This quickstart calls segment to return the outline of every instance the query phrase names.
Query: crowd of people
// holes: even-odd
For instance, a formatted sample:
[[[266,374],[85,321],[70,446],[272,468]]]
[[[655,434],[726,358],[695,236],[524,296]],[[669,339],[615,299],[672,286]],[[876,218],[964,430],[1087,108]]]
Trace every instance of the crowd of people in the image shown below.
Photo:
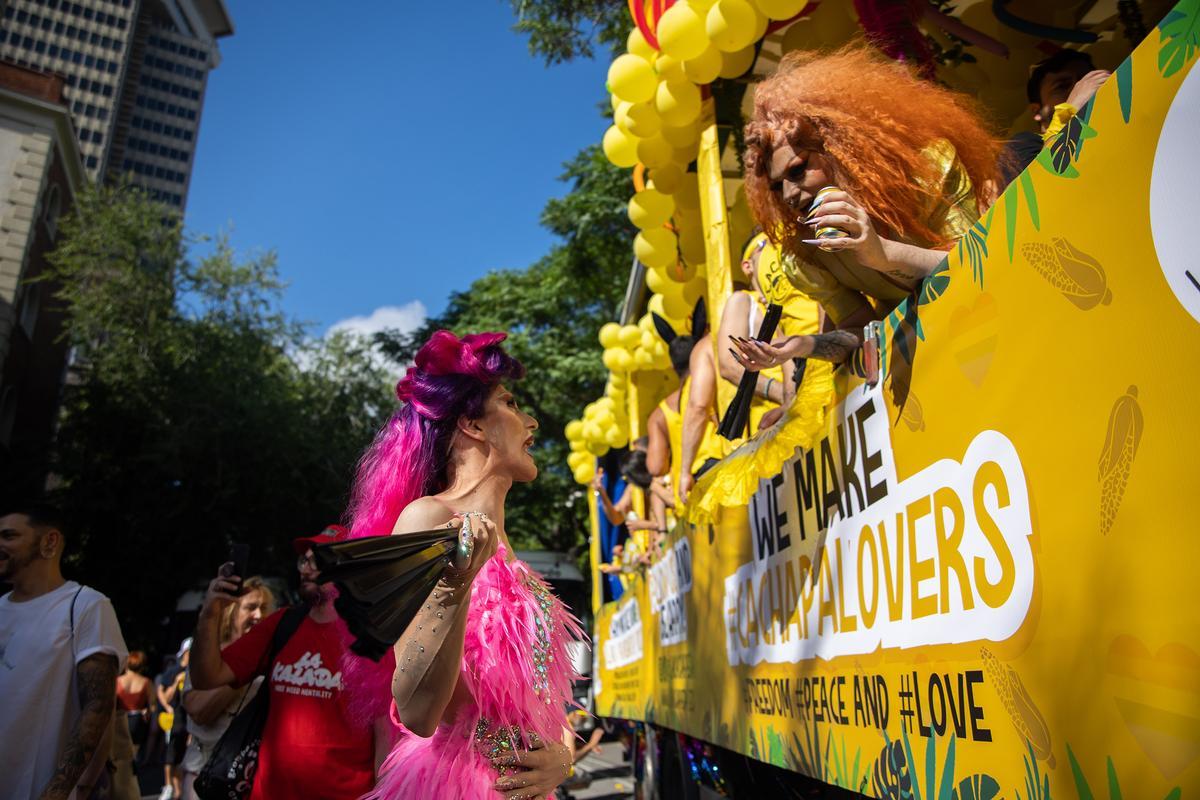
[[[580,752],[568,721],[573,673],[567,643],[584,637],[577,623],[543,580],[514,556],[505,527],[505,501],[513,482],[533,481],[538,470],[529,451],[539,425],[518,408],[509,387],[525,370],[502,346],[504,334],[453,335],[442,330],[425,343],[396,390],[400,406],[361,459],[347,523],[295,541],[301,603],[284,608],[264,581],[223,565],[209,585],[194,634],[153,680],[144,653],[127,651],[115,610],[103,593],[65,578],[60,565],[72,528],[52,507],[32,504],[9,509],[0,520],[0,579],[12,587],[0,600],[0,744],[0,800],[139,796],[136,771],[163,768],[162,798],[191,798],[219,763],[241,798],[530,798],[551,796],[572,774]],[[1028,90],[1040,127],[1035,148],[1020,140],[1002,143],[965,98],[860,47],[831,54],[792,54],[757,88],[745,138],[746,195],[762,230],[743,246],[742,287],[729,297],[714,330],[664,331],[678,383],[646,419],[646,432],[619,464],[620,483],[598,472],[594,487],[604,519],[627,537],[610,548],[602,571],[620,579],[652,562],[696,479],[753,431],[774,424],[796,391],[803,359],[846,360],[862,343],[862,329],[910,295],[993,200],[1014,168],[1081,108],[1105,77],[1081,54],[1060,54],[1034,69]],[[363,537],[425,533],[444,526],[460,531],[463,560],[448,565],[387,656],[377,663],[358,655],[335,605],[335,585],[321,582],[316,550]],[[748,423],[731,438],[715,433],[725,395],[753,372]],[[252,724],[250,710],[260,714],[254,755],[227,751],[234,722]],[[758,341],[759,328],[771,305],[783,309],[775,339]]]

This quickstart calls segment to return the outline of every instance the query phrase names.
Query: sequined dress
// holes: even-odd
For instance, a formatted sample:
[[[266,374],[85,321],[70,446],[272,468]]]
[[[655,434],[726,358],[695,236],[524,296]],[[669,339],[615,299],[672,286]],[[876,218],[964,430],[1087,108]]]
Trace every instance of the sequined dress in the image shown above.
[[[472,584],[460,678],[470,690],[473,701],[451,722],[444,720],[429,739],[405,733],[385,761],[376,788],[366,797],[381,800],[491,800],[503,796],[492,788],[501,773],[491,766],[490,757],[525,747],[536,736],[547,742],[562,741],[566,705],[571,702],[571,685],[575,675],[568,651],[569,641],[585,639],[579,625],[543,580],[521,561],[508,562],[504,546],[480,571]]]

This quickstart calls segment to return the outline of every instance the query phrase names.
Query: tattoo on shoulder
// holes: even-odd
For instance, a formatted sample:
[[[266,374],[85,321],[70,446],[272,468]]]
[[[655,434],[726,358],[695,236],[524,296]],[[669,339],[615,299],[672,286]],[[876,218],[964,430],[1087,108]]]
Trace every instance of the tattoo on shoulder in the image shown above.
[[[852,332],[843,330],[835,330],[813,336],[813,347],[810,357],[835,363],[839,363],[847,359],[861,344],[859,337]]]

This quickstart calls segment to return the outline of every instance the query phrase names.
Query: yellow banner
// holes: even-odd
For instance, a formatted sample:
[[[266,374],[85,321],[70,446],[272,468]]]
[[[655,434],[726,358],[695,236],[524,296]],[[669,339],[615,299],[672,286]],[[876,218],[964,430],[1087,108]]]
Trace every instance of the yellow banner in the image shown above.
[[[821,439],[762,482],[747,507],[721,508],[713,525],[676,530],[662,559],[597,616],[597,712],[658,724],[873,797],[990,798],[1180,797],[1200,789],[1200,603],[1196,602],[1200,363],[1200,259],[1194,235],[1200,215],[1200,70],[1192,70],[1200,33],[1200,1],[1187,0],[1171,13],[959,245],[946,264],[886,320],[885,379],[873,389],[840,373]]]

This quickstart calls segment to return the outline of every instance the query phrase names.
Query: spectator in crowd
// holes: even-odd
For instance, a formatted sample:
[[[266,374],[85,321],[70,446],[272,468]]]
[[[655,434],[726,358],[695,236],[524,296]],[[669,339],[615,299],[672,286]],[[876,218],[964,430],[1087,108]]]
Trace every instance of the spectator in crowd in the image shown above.
[[[138,764],[142,763],[141,749],[146,741],[156,697],[154,683],[142,673],[146,663],[146,657],[144,651],[136,650],[129,653],[125,671],[117,679],[116,695],[119,710],[125,715],[132,743],[138,750],[137,756]]]
[[[210,757],[216,745],[236,715],[256,694],[262,681],[261,676],[241,688],[226,686],[204,691],[194,689],[189,671],[183,687],[183,707],[187,714],[187,727],[189,741],[182,764],[182,797],[186,800],[198,800],[194,788],[195,779]],[[222,649],[231,644],[273,612],[276,606],[275,596],[260,576],[244,579],[242,592],[237,602],[228,606],[223,613],[220,628],[220,641]]]
[[[189,662],[192,639],[187,637],[181,644],[175,658],[156,679],[156,690],[161,712],[159,718],[160,726],[165,733],[164,770],[164,784],[159,800],[173,800],[182,796],[182,763],[187,744],[187,727],[186,712],[183,706],[183,687]]]
[[[1036,158],[1042,149],[1095,94],[1111,73],[1105,70],[1097,70],[1089,53],[1065,48],[1032,66],[1026,88],[1033,117],[1038,127],[1037,133],[1030,131],[1019,132],[1006,143],[1004,156],[1000,163],[1002,184],[1007,185]]]
[[[269,800],[294,797],[352,800],[366,793],[374,785],[375,771],[391,744],[386,720],[366,724],[348,715],[342,675],[349,644],[333,606],[334,590],[331,585],[321,586],[312,548],[315,544],[345,540],[349,533],[339,526],[332,526],[319,535],[294,540],[302,599],[308,606],[307,614],[271,663],[267,663],[273,636],[287,610],[276,611],[222,650],[220,626],[226,608],[238,602],[238,576],[228,575],[229,563],[210,584],[199,617],[191,676],[196,691],[245,686],[259,676],[266,678],[262,691],[271,691],[270,713],[264,731],[250,800]]]
[[[110,601],[101,592],[65,579],[60,568],[68,530],[59,511],[49,506],[32,505],[15,509],[0,518],[0,579],[13,586],[0,600],[0,692],[5,707],[0,717],[0,797],[4,800],[65,800],[75,791],[78,797],[87,797],[98,781],[107,780],[106,766],[116,704],[117,675],[124,669],[128,651]]]
[[[746,197],[757,221],[780,250],[783,270],[796,288],[822,305],[827,319],[822,334],[786,336],[771,343],[733,340],[741,367],[759,371],[800,356],[842,363],[861,345],[863,325],[888,313],[917,288],[994,199],[1002,144],[967,96],[918,78],[906,65],[893,62],[864,46],[852,45],[830,54],[795,52],[785,55],[777,72],[755,88],[753,115],[745,130]],[[843,236],[819,239],[817,233],[837,229]],[[818,193],[829,186],[835,188],[814,208]]]

